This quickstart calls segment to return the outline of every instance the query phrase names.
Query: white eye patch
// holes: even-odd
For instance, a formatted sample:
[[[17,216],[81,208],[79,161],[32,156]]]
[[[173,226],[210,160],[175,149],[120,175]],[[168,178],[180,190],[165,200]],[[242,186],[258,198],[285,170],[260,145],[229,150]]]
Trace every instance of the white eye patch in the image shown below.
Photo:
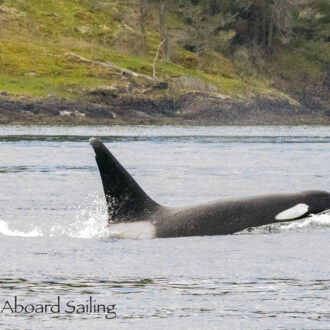
[[[301,203],[302,204],[298,204],[293,207],[283,211],[284,212],[281,212],[275,216],[275,219],[281,221],[281,220],[285,220],[296,219],[308,213],[309,207],[308,205]]]

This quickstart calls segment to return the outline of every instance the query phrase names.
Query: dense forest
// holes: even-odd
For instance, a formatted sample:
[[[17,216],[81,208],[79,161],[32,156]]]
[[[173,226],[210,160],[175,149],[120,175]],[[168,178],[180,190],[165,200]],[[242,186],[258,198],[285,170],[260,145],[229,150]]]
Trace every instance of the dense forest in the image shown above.
[[[157,100],[170,99],[174,101],[186,93],[201,92],[214,96],[246,99],[263,97],[287,99],[290,104],[298,104],[312,111],[323,110],[330,115],[330,0],[121,0],[1,0],[0,5],[0,91],[3,96],[14,98],[21,96],[42,98],[56,97],[71,100],[85,100],[89,102],[103,102],[100,96],[107,96],[105,103],[118,106],[118,94],[130,97]]]
[[[330,2],[326,0],[206,0],[153,1],[149,3],[158,6],[160,27],[160,40],[164,39],[163,50],[163,55],[166,60],[171,59],[171,42],[174,48],[178,45],[189,52],[198,64],[199,58],[211,52],[223,55],[233,62],[237,74],[243,77],[260,73],[266,74],[268,79],[274,79],[274,86],[285,91],[289,91],[301,101],[312,107],[322,106],[324,100],[328,105],[330,100]],[[147,20],[148,0],[139,0],[141,44],[141,51],[145,52],[148,47],[145,28]],[[177,29],[167,32],[166,17],[166,11],[181,19]]]

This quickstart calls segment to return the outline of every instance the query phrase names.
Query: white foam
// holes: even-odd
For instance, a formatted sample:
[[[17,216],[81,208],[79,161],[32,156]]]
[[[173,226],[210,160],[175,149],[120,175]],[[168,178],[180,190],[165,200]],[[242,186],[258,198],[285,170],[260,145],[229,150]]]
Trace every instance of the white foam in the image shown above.
[[[282,223],[276,223],[259,227],[256,227],[241,231],[237,234],[251,234],[270,233],[268,232],[277,233],[295,231],[306,231],[319,228],[319,229],[326,228],[330,228],[330,210],[326,211],[316,215],[313,214],[303,219]]]
[[[325,213],[314,215],[313,214],[309,217],[301,220],[288,223],[281,223],[280,228],[286,231],[287,230],[292,230],[308,228],[315,228],[319,227],[320,228],[325,227],[329,227],[330,225],[330,211]]]
[[[87,202],[80,207],[76,217],[76,221],[74,223],[62,225],[63,224],[57,224],[51,228],[50,236],[67,236],[77,238],[120,238],[141,239],[154,238],[156,234],[156,229],[151,223],[142,221],[143,222],[121,223],[108,225],[108,216],[107,209],[104,197],[103,196],[92,199],[92,202]],[[87,197],[90,199],[91,196]]]
[[[56,236],[60,235],[72,237],[77,238],[103,238],[108,237],[107,221],[108,219],[106,205],[104,197],[93,200],[91,204],[86,203],[83,207],[80,207],[76,217],[76,221],[72,224],[60,225],[58,224],[52,227],[50,236]]]
[[[20,237],[39,237],[43,236],[43,234],[39,227],[36,227],[32,230],[28,232],[25,232],[13,229],[10,229],[8,225],[4,220],[0,220],[0,234],[7,236]]]

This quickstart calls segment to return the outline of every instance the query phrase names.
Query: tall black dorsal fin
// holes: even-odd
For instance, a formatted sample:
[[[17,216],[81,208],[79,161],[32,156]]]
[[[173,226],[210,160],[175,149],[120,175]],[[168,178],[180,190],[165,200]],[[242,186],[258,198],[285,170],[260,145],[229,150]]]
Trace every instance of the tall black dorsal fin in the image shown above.
[[[104,145],[100,140],[91,137],[90,142],[96,154],[96,160],[100,173],[102,181],[107,204],[108,208],[109,222],[133,221],[138,220],[143,220],[156,210],[160,206],[150,198]]]

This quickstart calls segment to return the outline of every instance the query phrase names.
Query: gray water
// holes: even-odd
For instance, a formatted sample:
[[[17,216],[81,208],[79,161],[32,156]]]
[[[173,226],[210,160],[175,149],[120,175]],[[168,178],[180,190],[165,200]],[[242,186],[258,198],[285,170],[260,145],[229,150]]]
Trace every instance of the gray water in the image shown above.
[[[173,206],[195,204],[221,198],[316,189],[330,190],[330,127],[43,127],[0,126],[0,313],[7,300],[12,306],[16,295],[19,304],[55,304],[60,296],[61,313],[12,313],[6,308],[0,316],[0,328],[39,328],[180,328],[198,329],[206,328],[330,328],[330,212],[290,223],[270,225],[228,236],[198,237],[144,240],[119,240],[107,238],[107,218],[102,187],[93,152],[87,141],[92,136],[99,136],[151,197],[164,205]],[[65,304],[71,300],[73,305],[86,304],[90,296],[96,304],[115,305],[116,319],[106,319],[106,313],[65,313]]]

